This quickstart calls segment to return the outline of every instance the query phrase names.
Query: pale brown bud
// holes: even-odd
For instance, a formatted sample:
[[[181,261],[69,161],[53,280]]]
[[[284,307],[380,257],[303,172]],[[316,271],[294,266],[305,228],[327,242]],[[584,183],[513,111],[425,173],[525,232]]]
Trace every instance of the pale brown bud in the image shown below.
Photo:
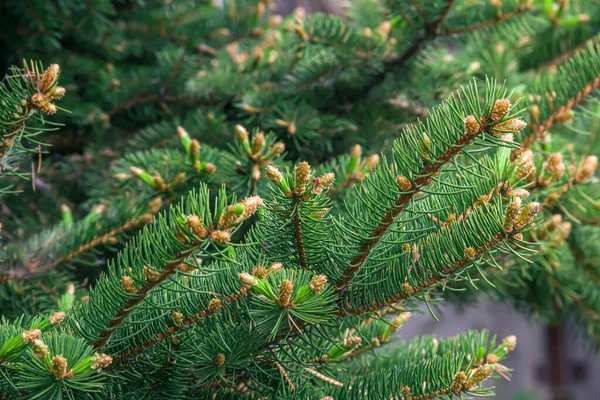
[[[211,163],[207,163],[204,168],[204,172],[208,173],[206,174],[211,174],[215,172],[216,171],[216,167],[215,165]]]
[[[314,277],[313,277],[309,285],[311,290],[316,294],[320,294],[323,289],[324,289],[327,282],[327,277],[324,275],[318,275]]]
[[[362,148],[359,144],[355,144],[357,145],[354,145],[350,153],[350,156],[353,158],[357,158],[361,157],[362,153]]]
[[[597,156],[588,156],[583,160],[582,164],[577,171],[576,176],[576,182],[581,183],[593,175],[598,166],[598,160]]]
[[[57,86],[52,89],[46,94],[48,101],[54,101],[62,98],[66,94],[66,90],[65,88],[60,86]]]
[[[39,338],[41,334],[42,333],[40,329],[31,329],[33,330],[29,330],[22,333],[22,338],[25,343],[31,343],[35,340]]]
[[[475,249],[471,247],[467,247],[464,253],[466,258],[473,258],[476,254],[476,253]]]
[[[254,154],[256,154],[260,152],[263,148],[265,144],[265,137],[263,133],[258,133],[253,137],[252,142],[252,150]]]
[[[502,344],[505,348],[507,352],[512,352],[516,346],[517,342],[517,337],[513,335],[507,337],[502,340]]]
[[[495,103],[490,117],[491,121],[496,121],[504,117],[509,110],[511,105],[510,101],[507,99],[500,99],[495,102]]]
[[[47,345],[40,340],[39,339],[35,339],[32,344],[33,348],[34,355],[40,360],[43,360],[48,354],[49,353]]]
[[[517,197],[523,200],[524,200],[528,198],[530,194],[527,190],[523,189],[514,189],[509,191],[509,195],[512,196]]]
[[[237,141],[242,143],[244,142],[248,142],[248,133],[244,127],[240,125],[236,125],[235,128],[235,137]]]
[[[508,120],[497,125],[496,124],[496,129],[502,130],[504,131],[519,132],[523,130],[527,125],[527,123],[522,120],[518,118],[512,118]]]
[[[405,282],[406,283],[403,283],[401,287],[403,292],[404,293],[408,296],[412,296],[415,292],[415,291],[409,283]]]
[[[291,301],[291,297],[293,290],[293,286],[292,282],[288,280],[281,281],[278,291],[277,302],[282,307],[288,307]]]
[[[488,354],[486,357],[486,361],[489,363],[494,364],[498,362],[499,360],[498,356],[494,354]]]
[[[272,182],[276,184],[279,184],[282,180],[283,179],[282,175],[279,170],[275,167],[268,165],[266,168],[266,172],[268,179]]]
[[[227,231],[222,230],[218,230],[211,233],[211,238],[213,242],[217,244],[222,245],[229,243],[231,239],[231,234]]]
[[[405,399],[413,398],[412,397],[412,392],[409,386],[403,385],[401,389],[402,398]]]
[[[407,192],[411,190],[412,188],[412,184],[408,178],[404,176],[400,175],[396,177],[396,182],[397,184],[400,188],[402,192]]]
[[[480,132],[480,125],[476,118],[473,115],[469,116],[464,119],[465,133],[470,136],[473,136]]]
[[[57,325],[62,322],[65,316],[65,312],[59,311],[61,312],[56,312],[52,314],[49,318],[50,321],[53,326]]]
[[[215,358],[215,363],[218,367],[222,367],[225,363],[226,359],[225,355],[223,353],[219,353]]]
[[[483,381],[490,377],[493,372],[493,368],[488,364],[485,364],[478,367],[471,377],[470,380],[474,382],[474,383],[478,383]]]
[[[74,295],[75,293],[75,287],[72,283],[68,285],[66,289],[66,293],[69,294]]]
[[[133,279],[129,276],[125,274],[122,278],[122,286],[125,290],[127,292],[131,294],[133,294],[137,293],[137,288],[134,283]]]
[[[219,311],[222,305],[221,299],[213,298],[209,303],[207,307],[207,309],[208,313],[213,314]]]
[[[39,91],[44,94],[56,83],[58,76],[60,72],[60,68],[58,64],[51,64],[46,70],[42,76],[38,84]]]
[[[172,312],[171,317],[173,321],[176,326],[182,326],[184,319],[184,317],[182,313],[180,312]]]
[[[461,391],[464,384],[466,383],[467,379],[465,372],[461,371],[455,375],[454,378],[451,388],[453,392],[457,393]]]
[[[185,224],[186,228],[196,236],[202,238],[206,237],[207,233],[208,233],[203,224],[200,218],[196,215],[190,215],[186,217]]]
[[[295,193],[300,195],[304,194],[305,190],[306,183],[307,183],[311,173],[310,169],[310,165],[306,162],[302,162],[296,167],[295,178]]]
[[[250,287],[254,286],[258,283],[257,279],[248,273],[247,272],[243,272],[239,274],[239,278],[241,282],[244,286],[248,286]]]
[[[67,360],[61,355],[57,355],[51,359],[51,371],[54,375],[56,378],[61,379],[65,378],[67,374]]]
[[[380,161],[380,158],[378,154],[372,154],[371,156],[367,157],[366,162],[366,164],[367,168],[371,169],[375,169],[377,165]]]
[[[252,269],[252,275],[258,278],[259,278],[263,279],[267,277],[268,273],[268,270],[263,266],[259,266]]]
[[[107,368],[112,362],[112,357],[106,354],[102,353],[95,353],[91,360],[93,361],[91,368],[95,370],[99,373],[101,372],[103,368]]]
[[[159,281],[161,277],[161,273],[147,266],[143,266],[143,273],[147,280],[151,282],[155,282]]]
[[[553,179],[560,179],[564,174],[566,168],[563,162],[563,156],[559,151],[550,155],[544,163],[544,167],[546,171],[550,173]]]
[[[351,336],[343,339],[343,346],[353,348],[359,346],[362,342],[362,338],[358,336]]]
[[[282,263],[276,262],[275,263],[274,262],[270,268],[269,266],[268,273],[271,273],[279,271],[283,269]]]
[[[278,143],[273,144],[270,149],[269,151],[272,155],[273,158],[279,157],[285,150],[285,144],[281,142],[276,142]]]

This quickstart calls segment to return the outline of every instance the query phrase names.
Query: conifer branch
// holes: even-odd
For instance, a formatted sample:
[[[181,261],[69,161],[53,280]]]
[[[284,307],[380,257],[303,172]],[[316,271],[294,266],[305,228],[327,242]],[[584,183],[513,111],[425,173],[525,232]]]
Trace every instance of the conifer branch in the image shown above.
[[[354,275],[368,258],[370,253],[390,228],[394,222],[397,216],[401,214],[414,197],[432,182],[433,176],[447,163],[455,156],[461,152],[463,148],[473,141],[484,132],[490,130],[486,123],[476,130],[468,130],[462,135],[458,141],[450,146],[434,161],[425,165],[411,185],[405,192],[399,195],[395,203],[390,207],[377,227],[369,234],[367,239],[363,242],[358,251],[358,255],[349,263],[349,267],[343,272],[343,278],[339,279],[335,284],[341,292],[348,284]]]
[[[446,30],[442,31],[441,35],[446,36],[471,32],[491,27],[499,24],[520,15],[533,9],[533,3],[525,3],[524,5],[520,6],[515,10],[511,12],[497,16],[497,17],[490,20],[481,22],[476,24],[464,27]]]
[[[465,257],[452,265],[445,267],[439,276],[434,276],[428,280],[421,283],[418,287],[414,287],[407,291],[399,292],[395,295],[387,299],[385,303],[376,303],[367,308],[357,308],[345,307],[343,311],[339,311],[337,315],[344,315],[348,314],[359,315],[369,312],[375,311],[403,300],[406,300],[421,295],[437,284],[446,280],[448,276],[458,273],[463,270],[489,251],[503,244],[505,240],[509,239],[511,235],[504,232],[499,232],[492,241],[487,242],[479,248],[474,250],[471,255],[465,254]]]

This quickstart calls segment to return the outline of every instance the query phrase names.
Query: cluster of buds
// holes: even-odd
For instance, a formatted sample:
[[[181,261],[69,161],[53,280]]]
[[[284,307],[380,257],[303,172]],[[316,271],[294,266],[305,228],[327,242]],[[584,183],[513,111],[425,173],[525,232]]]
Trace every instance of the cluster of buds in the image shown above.
[[[103,368],[107,368],[112,362],[112,357],[106,354],[102,353],[95,353],[95,355],[90,359],[93,363],[91,367],[91,369],[97,370],[95,371],[99,373],[101,372]]]
[[[563,221],[562,215],[558,214],[555,214],[543,224],[537,228],[536,233],[539,240],[548,240],[555,248],[561,247],[570,233],[572,228],[571,222],[567,221]]]
[[[51,64],[41,76],[37,73],[33,75],[36,79],[35,86],[35,93],[31,95],[29,102],[32,106],[44,113],[48,114],[52,114],[56,113],[57,109],[53,102],[63,97],[66,91],[62,86],[55,86],[60,72],[60,68],[58,64]]]
[[[598,166],[598,158],[595,156],[587,156],[583,161],[579,167],[576,172],[575,179],[577,183],[582,183],[593,175]]]
[[[358,336],[348,336],[350,337],[345,337],[343,340],[343,345],[344,347],[349,349],[353,349],[361,345],[362,341],[362,338]]]
[[[375,169],[380,162],[380,158],[378,154],[373,154],[365,158],[362,157],[362,147],[356,143],[350,151],[350,160],[347,166],[347,179],[351,181],[358,182],[362,181],[370,171]]]
[[[187,231],[193,234],[196,238],[204,239],[208,237],[216,244],[221,245],[227,244],[231,239],[231,233],[233,229],[246,219],[253,215],[264,202],[259,196],[251,196],[235,204],[228,206],[220,216],[217,223],[214,226],[206,227],[199,216],[192,214],[187,216],[185,220],[185,227]],[[181,240],[185,240],[183,235],[179,235]]]
[[[250,166],[246,168],[238,167],[236,171],[243,174],[250,172],[253,180],[258,181],[261,177],[261,166],[270,164],[276,159],[282,155],[285,150],[285,145],[281,142],[276,142],[268,146],[267,139],[263,132],[256,132],[250,141],[248,131],[242,125],[236,125],[235,130],[235,138],[236,144],[240,147],[242,152],[249,162]]]
[[[213,164],[205,161],[201,161],[200,158],[201,145],[197,139],[191,139],[187,131],[183,127],[179,126],[177,128],[177,133],[181,143],[186,153],[188,159],[193,168],[200,174],[213,174],[216,170],[216,166]]]
[[[293,191],[287,181],[278,169],[272,166],[267,166],[266,171],[269,180],[276,185],[287,197],[291,197],[292,193],[297,196],[304,196],[306,193],[307,185],[311,177],[311,166],[306,162],[301,162],[295,167]],[[328,191],[331,187],[335,179],[335,174],[331,173],[326,173],[321,176],[313,178],[310,185],[311,189],[310,194],[318,195]]]
[[[126,275],[125,274],[122,278],[122,286],[127,293],[131,294],[135,294],[139,291],[138,290],[133,280],[130,276]]]
[[[509,133],[511,134],[521,132],[527,125],[524,121],[519,118],[507,118],[510,112],[511,106],[511,102],[507,99],[499,99],[494,104],[489,116],[485,121],[487,125],[491,126],[491,131],[494,135],[503,136]],[[473,130],[475,127],[476,119],[473,118],[470,123]],[[468,133],[467,120],[465,120],[465,126]]]
[[[540,210],[540,204],[536,202],[529,203],[523,207],[521,207],[521,198],[515,197],[506,208],[503,226],[506,232],[515,232],[520,230],[532,221]]]
[[[222,353],[220,353],[216,355],[215,359],[215,363],[218,367],[222,367],[225,363],[226,359],[226,356]]]
[[[516,346],[517,340],[516,336],[512,335],[503,339],[501,343],[507,353],[510,352],[514,351],[514,350]]]

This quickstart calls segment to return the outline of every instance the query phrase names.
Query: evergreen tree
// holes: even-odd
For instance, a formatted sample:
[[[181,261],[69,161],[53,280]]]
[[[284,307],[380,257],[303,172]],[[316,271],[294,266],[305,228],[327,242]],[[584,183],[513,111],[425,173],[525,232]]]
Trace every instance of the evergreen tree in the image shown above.
[[[267,0],[183,1],[7,1],[0,5],[3,80],[0,85],[0,206],[3,238],[0,253],[0,391],[5,399],[260,398],[287,399],[421,399],[492,395],[490,379],[507,377],[511,371],[501,363],[517,345],[515,336],[498,339],[486,331],[470,331],[442,341],[428,335],[405,342],[392,335],[419,309],[432,312],[441,301],[474,302],[481,296],[511,303],[543,322],[554,323],[574,317],[595,351],[600,347],[600,210],[597,168],[600,70],[600,3],[583,0],[353,0],[342,17],[297,11],[281,18]]]

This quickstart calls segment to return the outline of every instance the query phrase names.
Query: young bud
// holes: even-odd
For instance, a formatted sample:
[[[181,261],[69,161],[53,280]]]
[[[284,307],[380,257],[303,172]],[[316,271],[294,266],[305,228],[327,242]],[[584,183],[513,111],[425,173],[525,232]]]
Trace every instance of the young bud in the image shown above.
[[[231,236],[229,232],[221,230],[218,230],[211,233],[211,238],[214,243],[219,245],[223,245],[229,243],[231,239]]]
[[[412,188],[412,184],[408,178],[404,176],[400,175],[396,177],[396,182],[397,184],[400,188],[402,192],[407,192],[411,190]]]
[[[310,170],[310,165],[306,162],[302,162],[296,167],[295,178],[295,193],[300,195],[304,194],[306,185],[310,176],[311,171]]]
[[[44,359],[48,354],[49,353],[47,345],[44,344],[41,340],[37,339],[34,339],[32,345],[34,354],[40,361]]]
[[[226,359],[225,355],[223,353],[219,353],[215,358],[215,363],[218,367],[222,367],[225,363]]]
[[[264,202],[259,196],[253,196],[245,198],[242,202],[243,207],[243,212],[240,219],[243,220],[248,218],[253,215]]]
[[[374,154],[366,158],[366,164],[367,168],[371,169],[375,169],[380,160],[380,158],[378,154]]]
[[[291,281],[285,279],[280,285],[278,291],[277,302],[281,307],[285,307],[289,306],[293,289],[293,285]]]
[[[42,76],[38,84],[39,91],[44,94],[55,84],[60,73],[60,68],[58,64],[51,64],[46,70]]]
[[[56,312],[52,314],[49,318],[50,321],[53,326],[57,325],[60,323],[61,323],[65,316],[65,312],[61,312]]]
[[[144,266],[143,269],[143,273],[147,280],[151,282],[155,282],[159,281],[161,277],[161,273],[153,269],[146,266]]]
[[[51,359],[51,371],[54,375],[55,377],[59,379],[63,379],[67,374],[67,360],[61,355],[57,355]]]
[[[60,86],[56,86],[48,92],[46,96],[49,102],[50,101],[54,101],[60,99],[64,96],[66,92],[65,88]]]
[[[451,388],[451,390],[455,393],[457,393],[461,391],[464,384],[466,383],[467,379],[465,372],[461,371],[455,375],[454,378]]]
[[[404,293],[408,296],[412,296],[415,292],[415,291],[409,283],[406,282],[402,284],[401,288],[403,292]]]
[[[412,393],[411,388],[405,385],[401,388],[402,399],[411,399],[412,397]]]
[[[489,365],[488,364],[484,364],[484,365],[479,366],[473,374],[470,379],[475,383],[478,383],[483,381],[490,377],[493,372],[493,368]]]
[[[269,266],[268,272],[269,274],[272,273],[282,270],[283,268],[282,264],[278,262],[274,262],[270,268]]]
[[[32,329],[34,330],[29,330],[22,333],[22,338],[25,343],[31,343],[35,340],[39,338],[41,334],[42,333],[40,329]]]
[[[467,247],[464,252],[465,257],[470,259],[474,257],[476,254],[476,253],[475,249],[471,247]]]
[[[122,278],[122,286],[125,290],[128,293],[133,294],[137,293],[137,288],[134,283],[133,279],[129,276],[125,274]]]
[[[269,272],[264,266],[259,266],[252,269],[252,275],[258,278],[265,279],[267,276]]]
[[[496,364],[499,360],[498,356],[494,354],[488,354],[486,357],[486,361],[491,364]]]
[[[248,273],[247,272],[243,272],[239,274],[239,278],[242,284],[245,286],[251,287],[257,285],[258,283],[257,279]]]
[[[208,233],[203,224],[200,218],[196,215],[190,215],[186,217],[185,222],[186,228],[196,236],[200,238],[204,238]]]
[[[343,342],[343,346],[347,348],[354,348],[359,346],[362,342],[362,338],[358,336],[352,336],[344,338]]]
[[[222,303],[220,299],[214,298],[209,303],[207,307],[207,312],[211,314],[213,314],[219,311],[222,305]]]
[[[496,121],[504,117],[509,110],[511,105],[510,101],[507,99],[500,99],[495,102],[492,112],[490,116],[491,121]]]
[[[360,158],[362,155],[362,148],[359,144],[355,144],[357,145],[354,145],[350,153],[350,156],[353,158]]]
[[[160,175],[155,175],[153,178],[153,185],[155,189],[159,191],[163,191],[167,189],[167,185],[165,183],[163,179]]]
[[[282,180],[283,179],[282,175],[279,170],[275,167],[268,165],[266,168],[266,172],[268,179],[272,182],[276,184],[279,184]]]
[[[467,117],[464,120],[465,134],[472,136],[476,135],[480,130],[480,125],[476,118],[472,115]]]
[[[563,156],[559,151],[550,155],[547,159],[543,165],[547,172],[550,173],[553,179],[560,179],[564,174],[566,168],[563,162]]]
[[[512,335],[503,339],[501,343],[505,348],[507,352],[511,352],[514,350],[516,346],[517,340],[516,336]]]
[[[268,154],[267,152],[267,157],[268,159],[272,159],[280,156],[285,150],[285,144],[280,142],[273,144],[270,148]]]
[[[248,133],[244,127],[240,125],[236,125],[235,128],[235,139],[240,143],[248,143]]]
[[[184,317],[182,313],[180,312],[172,312],[171,317],[173,321],[173,323],[177,326],[182,326],[184,319]]]
[[[324,288],[327,282],[327,277],[324,275],[317,275],[311,280],[309,285],[311,290],[317,294],[317,295],[321,293],[321,292]]]
[[[523,189],[514,189],[509,191],[509,195],[515,197],[519,198],[522,200],[524,200],[528,198],[530,194],[527,190]]]
[[[253,137],[252,142],[252,153],[254,154],[258,154],[263,148],[265,144],[265,137],[263,133],[258,133]]]
[[[95,354],[91,359],[93,362],[91,368],[95,370],[99,373],[101,372],[103,368],[107,368],[112,362],[112,357],[106,354],[102,353],[95,353]]]
[[[515,132],[519,132],[523,130],[527,125],[527,123],[520,119],[516,118],[512,118],[495,126],[496,130]]]
[[[581,183],[593,175],[598,166],[598,160],[597,156],[587,156],[583,161],[581,165],[578,169],[576,174],[576,178],[577,183]]]

